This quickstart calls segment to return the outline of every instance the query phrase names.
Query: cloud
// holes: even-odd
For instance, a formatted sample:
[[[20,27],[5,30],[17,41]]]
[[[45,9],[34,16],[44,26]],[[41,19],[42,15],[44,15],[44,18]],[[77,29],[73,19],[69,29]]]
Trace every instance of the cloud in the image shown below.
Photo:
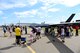
[[[38,18],[46,18],[47,17],[47,13],[45,12],[38,12],[37,15]]]
[[[33,6],[34,5],[39,1],[37,0],[28,0],[29,5]]]
[[[3,11],[0,11],[0,15],[4,14],[3,13]]]
[[[51,8],[47,10],[50,12],[55,12],[61,10],[56,8],[55,8]]]
[[[7,1],[3,0],[4,1],[0,2],[0,9],[4,10],[14,8],[19,7],[17,8],[21,8],[23,7],[30,6],[28,7],[35,5],[37,2],[37,0],[11,0]]]
[[[0,3],[0,9],[5,10],[6,9],[17,8],[15,7],[22,8],[28,6],[28,7],[33,6],[37,4],[39,2],[43,3],[44,6],[49,6],[47,7],[51,6],[50,7],[55,5],[60,4],[70,7],[73,7],[79,4],[80,4],[80,0],[73,0],[75,1],[71,0],[1,0]]]
[[[58,3],[60,1],[58,0],[39,0],[42,2],[47,4],[51,4]]]
[[[2,17],[4,20],[8,18],[9,17]]]
[[[23,16],[23,18],[26,17],[32,17],[36,15],[37,14],[37,10],[32,10],[30,11],[19,12],[14,12],[14,14],[18,17],[22,18]]]
[[[77,14],[80,15],[80,13]]]
[[[73,0],[75,1],[71,0],[61,0],[61,4],[65,5],[69,7],[73,7],[79,4],[80,4],[80,0]]]
[[[41,10],[49,12],[51,11],[54,12],[61,10],[58,8],[53,7],[56,5],[54,4],[52,5],[42,5],[44,6],[40,7],[40,11]]]
[[[49,5],[56,4],[54,5],[61,4],[69,7],[73,7],[80,4],[80,0],[73,0],[75,1],[71,0],[39,0],[45,4],[43,5]]]
[[[15,12],[13,13],[17,16],[16,17],[20,18],[33,17],[43,18],[50,17],[47,15],[51,12],[55,12],[61,10],[57,8],[52,8],[49,6],[43,6],[38,9],[34,9],[36,10],[33,9],[28,11],[17,12]]]
[[[0,3],[0,9],[5,10],[5,9],[9,9],[17,7],[25,7],[27,5],[23,3],[17,3],[13,4],[5,3]]]
[[[51,5],[44,5],[37,10],[39,11],[38,15],[45,17],[43,16],[48,17],[48,14],[51,12],[55,12],[61,10],[58,8],[53,7],[54,5],[55,4]]]

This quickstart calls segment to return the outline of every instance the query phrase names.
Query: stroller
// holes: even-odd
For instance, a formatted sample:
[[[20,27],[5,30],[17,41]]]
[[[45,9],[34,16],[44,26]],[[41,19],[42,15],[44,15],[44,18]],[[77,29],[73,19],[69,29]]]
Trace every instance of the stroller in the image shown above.
[[[25,46],[26,46],[26,37],[21,37],[21,44]]]
[[[36,41],[36,37],[34,33],[31,32],[29,36],[29,42],[32,43]]]

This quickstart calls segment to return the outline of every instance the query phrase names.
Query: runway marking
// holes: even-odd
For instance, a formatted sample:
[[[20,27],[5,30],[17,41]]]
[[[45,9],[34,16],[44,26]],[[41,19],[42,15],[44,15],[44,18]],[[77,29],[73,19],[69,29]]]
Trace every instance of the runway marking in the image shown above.
[[[26,47],[33,53],[37,53],[29,46]]]

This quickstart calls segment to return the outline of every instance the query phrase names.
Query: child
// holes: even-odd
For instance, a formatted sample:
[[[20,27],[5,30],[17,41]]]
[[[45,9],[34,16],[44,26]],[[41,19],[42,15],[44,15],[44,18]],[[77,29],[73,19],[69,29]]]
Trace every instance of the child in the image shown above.
[[[31,43],[36,42],[36,33],[32,33],[34,32],[32,30],[30,33],[30,37],[29,35],[30,40],[29,40]]]
[[[31,44],[33,41],[33,32],[31,31],[29,36],[29,40]]]

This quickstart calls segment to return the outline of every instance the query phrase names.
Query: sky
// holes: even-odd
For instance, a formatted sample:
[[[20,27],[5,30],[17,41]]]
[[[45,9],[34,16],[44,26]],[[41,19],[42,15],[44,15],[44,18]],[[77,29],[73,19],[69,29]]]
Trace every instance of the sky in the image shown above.
[[[72,13],[75,13],[76,14],[72,21],[74,21],[80,19],[80,0],[0,0],[0,25],[7,24],[13,24],[11,23],[15,24],[20,22],[21,23],[39,23],[44,22],[48,24],[53,24],[60,23],[62,21],[66,21]]]

